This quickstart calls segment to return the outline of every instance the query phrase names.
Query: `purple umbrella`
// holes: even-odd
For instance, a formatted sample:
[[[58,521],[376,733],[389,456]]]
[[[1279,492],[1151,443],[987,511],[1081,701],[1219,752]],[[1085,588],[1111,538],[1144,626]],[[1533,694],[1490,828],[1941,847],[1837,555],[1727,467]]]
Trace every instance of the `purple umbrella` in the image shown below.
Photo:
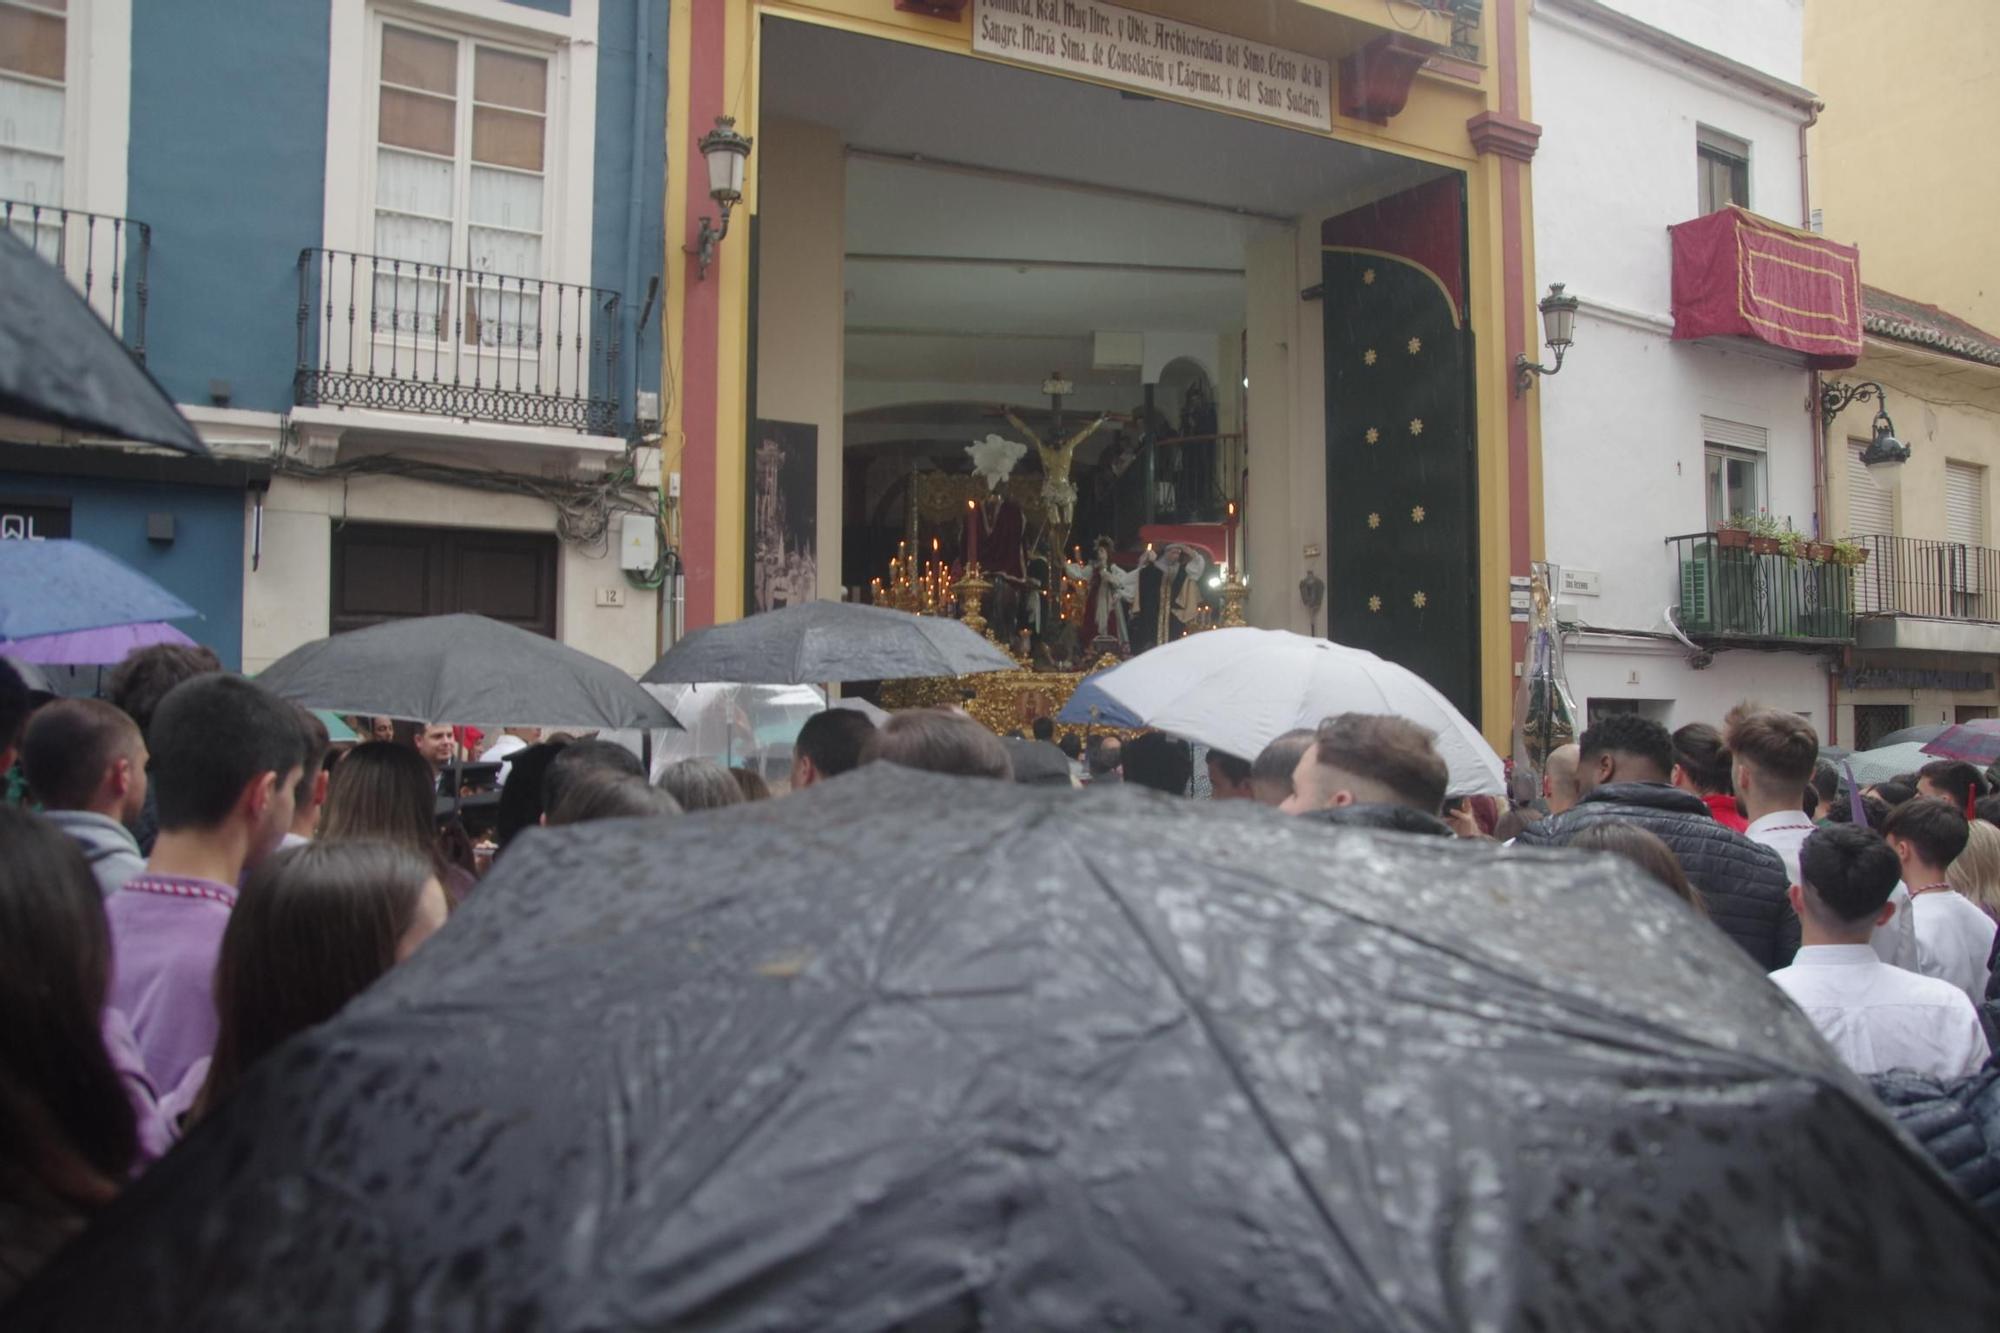
[[[162,644],[194,646],[195,641],[177,629],[163,622],[142,622],[132,624],[29,637],[11,641],[6,646],[7,654],[22,661],[45,665],[81,666],[114,664],[122,661],[132,650]]]
[[[1982,719],[1951,726],[1921,747],[1921,753],[1968,762],[1985,768],[2000,760],[2000,719]]]

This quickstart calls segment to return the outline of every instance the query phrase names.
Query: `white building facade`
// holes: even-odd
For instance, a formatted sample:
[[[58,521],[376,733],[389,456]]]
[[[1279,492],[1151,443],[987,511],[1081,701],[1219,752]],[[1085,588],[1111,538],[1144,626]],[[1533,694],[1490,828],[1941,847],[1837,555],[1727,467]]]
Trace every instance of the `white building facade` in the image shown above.
[[[1807,225],[1808,183],[1803,134],[1817,104],[1796,81],[1802,60],[1800,0],[1743,0],[1724,6],[1644,0],[1537,0],[1530,31],[1535,120],[1544,128],[1535,168],[1535,256],[1541,287],[1559,281],[1580,300],[1572,349],[1560,378],[1540,378],[1527,392],[1540,394],[1546,552],[1564,574],[1555,599],[1565,625],[1568,679],[1587,716],[1634,710],[1672,726],[1719,719],[1741,699],[1796,711],[1826,727],[1841,628],[1800,614],[1768,615],[1756,632],[1708,634],[1719,622],[1695,603],[1712,595],[1704,559],[1717,526],[1736,513],[1761,511],[1807,535],[1819,532],[1812,374],[1799,355],[1742,339],[1673,340],[1671,227],[1733,203],[1790,228]],[[1783,598],[1758,575],[1756,596]]]

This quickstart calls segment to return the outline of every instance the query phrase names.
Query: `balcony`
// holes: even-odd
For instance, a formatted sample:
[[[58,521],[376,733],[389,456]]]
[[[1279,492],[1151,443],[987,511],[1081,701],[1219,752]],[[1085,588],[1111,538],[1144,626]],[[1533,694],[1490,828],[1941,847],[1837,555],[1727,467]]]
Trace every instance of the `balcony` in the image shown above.
[[[1815,369],[1842,369],[1855,365],[1863,346],[1858,250],[1784,225],[1734,206],[1670,227],[1672,253],[1673,340],[1725,339],[1755,344]]]
[[[298,349],[294,398],[299,407],[371,409],[606,436],[617,432],[620,415],[618,380],[620,293],[606,289],[329,249],[302,250],[298,264]]]
[[[2000,651],[2000,551],[1970,544],[1882,535],[1862,535],[1848,539],[1869,552],[1868,561],[1857,570],[1854,587],[1858,645],[1865,648],[1992,654]]]
[[[1741,535],[1705,532],[1667,538],[1675,561],[1677,597],[1674,619],[1686,636],[1703,643],[1775,646],[1845,645],[1855,640],[1854,571],[1851,567],[1732,544]]]
[[[150,225],[132,219],[0,198],[0,224],[57,268],[140,362],[146,359],[147,276],[150,253]]]

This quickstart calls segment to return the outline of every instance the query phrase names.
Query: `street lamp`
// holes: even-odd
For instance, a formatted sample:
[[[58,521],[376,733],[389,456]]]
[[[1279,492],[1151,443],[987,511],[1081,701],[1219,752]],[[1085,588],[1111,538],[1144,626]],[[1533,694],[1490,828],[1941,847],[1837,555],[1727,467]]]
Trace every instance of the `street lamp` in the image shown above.
[[[1886,411],[1886,393],[1878,382],[1867,381],[1852,384],[1833,382],[1822,385],[1820,396],[1823,431],[1830,431],[1833,419],[1854,401],[1875,401],[1879,405],[1871,423],[1871,439],[1860,455],[1860,460],[1866,468],[1891,468],[1907,462],[1911,452],[1910,447],[1895,436],[1893,424]]]
[[[1530,361],[1525,353],[1516,357],[1516,395],[1520,397],[1533,382],[1536,376],[1557,374],[1560,370],[1567,350],[1572,344],[1575,315],[1580,303],[1578,298],[1565,294],[1563,283],[1552,283],[1548,294],[1537,304],[1544,324],[1546,345],[1554,352],[1554,365],[1546,366]]]
[[[737,132],[733,116],[719,116],[714,128],[699,140],[709,179],[709,196],[719,205],[721,220],[718,227],[706,216],[701,218],[696,243],[687,250],[698,258],[698,278],[705,278],[719,244],[727,235],[731,211],[741,199],[747,159],[754,140]]]

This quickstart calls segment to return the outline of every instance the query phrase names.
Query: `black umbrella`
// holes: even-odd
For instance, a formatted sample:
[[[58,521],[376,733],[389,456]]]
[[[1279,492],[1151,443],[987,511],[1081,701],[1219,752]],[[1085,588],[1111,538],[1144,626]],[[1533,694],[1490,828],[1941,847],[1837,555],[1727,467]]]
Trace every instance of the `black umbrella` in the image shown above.
[[[332,1022],[278,1050],[0,1319],[13,1332],[86,1329],[893,1330],[1879,1329],[2000,1327],[2000,1242],[1890,1122],[1800,1014],[1726,938],[1623,861],[1291,822],[1245,803],[1193,804],[1130,790],[1078,793],[872,767],[786,799],[708,813],[673,827],[630,821],[527,834],[440,935]]]
[[[167,394],[60,273],[8,230],[0,231],[0,367],[0,413],[135,442],[152,443],[202,456],[210,452]]]
[[[951,676],[1017,669],[1019,664],[1003,650],[955,620],[844,602],[817,601],[759,614],[693,632],[681,640],[640,679],[651,684],[706,682],[778,683],[818,683]]]
[[[1875,741],[1872,748],[1879,748],[1887,745],[1909,743],[1930,743],[1950,728],[1953,724],[1941,722],[1930,724],[1921,724],[1900,729],[1884,736]]]
[[[306,644],[281,658],[257,676],[259,683],[282,696],[315,708],[433,723],[681,729],[672,715],[620,668],[543,636],[479,615],[455,614],[393,621]]]

